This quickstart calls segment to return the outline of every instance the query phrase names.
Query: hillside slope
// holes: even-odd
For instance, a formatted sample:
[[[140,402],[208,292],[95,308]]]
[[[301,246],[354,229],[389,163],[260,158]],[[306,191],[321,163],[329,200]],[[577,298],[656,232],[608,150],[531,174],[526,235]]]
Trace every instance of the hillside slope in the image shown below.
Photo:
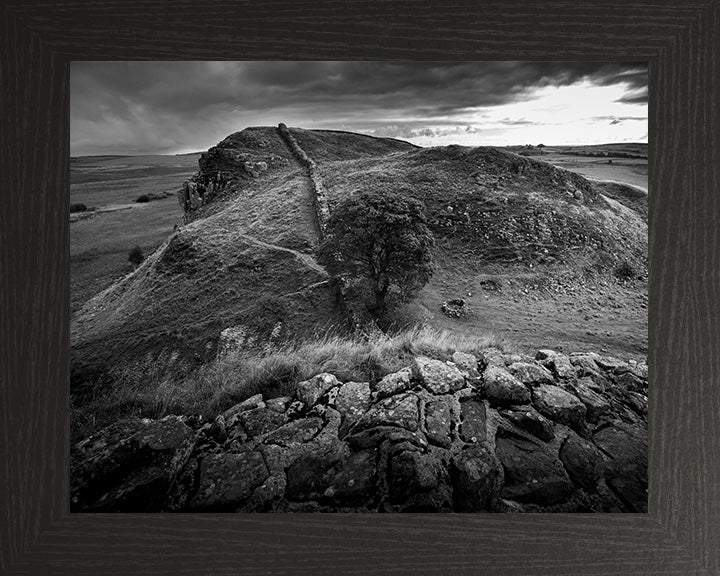
[[[607,347],[610,353],[642,354],[647,345],[646,297],[647,227],[642,215],[581,176],[541,162],[491,148],[452,147],[421,149],[405,142],[330,131],[292,130],[293,136],[318,165],[332,206],[360,189],[395,189],[424,200],[436,240],[436,276],[398,320],[413,318],[458,331],[488,330],[513,331],[521,348],[582,342]],[[89,301],[74,317],[71,329],[73,365],[109,367],[145,355],[154,356],[164,351],[203,361],[215,355],[221,330],[239,326],[254,343],[311,337],[314,333],[345,328],[340,302],[326,272],[313,260],[319,237],[311,181],[274,128],[249,128],[230,136],[201,156],[198,171],[178,194],[187,222],[135,271]],[[469,300],[468,316],[453,320],[438,313],[443,299],[460,296]],[[613,310],[602,298],[633,305],[608,318],[613,330],[587,314]],[[618,277],[617,269],[625,265],[631,277]],[[595,335],[585,334],[593,324],[601,327]]]

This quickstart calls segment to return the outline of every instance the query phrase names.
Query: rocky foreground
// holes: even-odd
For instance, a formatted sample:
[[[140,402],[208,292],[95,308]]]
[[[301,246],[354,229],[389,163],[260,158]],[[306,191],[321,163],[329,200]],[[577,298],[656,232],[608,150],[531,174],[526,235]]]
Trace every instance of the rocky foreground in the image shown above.
[[[489,349],[476,356],[456,352],[451,363],[418,356],[410,366],[375,383],[340,382],[332,374],[321,374],[298,385],[296,396],[270,399],[254,396],[207,423],[197,416],[168,416],[160,420],[134,418],[120,421],[72,447],[71,506],[74,511],[149,511],[411,512],[643,512],[647,511],[647,365],[624,362],[592,353],[567,355],[541,349],[534,359]]]

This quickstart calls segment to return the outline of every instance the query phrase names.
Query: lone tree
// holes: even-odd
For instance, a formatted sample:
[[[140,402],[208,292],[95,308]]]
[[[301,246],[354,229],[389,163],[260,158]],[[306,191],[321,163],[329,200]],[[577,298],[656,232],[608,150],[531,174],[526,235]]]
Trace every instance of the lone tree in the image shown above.
[[[426,221],[423,202],[394,192],[379,193],[373,192],[361,192],[348,198],[334,209],[328,222],[328,234],[320,249],[320,258],[336,273],[350,278],[369,289],[374,297],[374,308],[378,315],[386,311],[388,296],[391,292],[396,302],[408,301],[432,276],[431,250],[434,240]]]

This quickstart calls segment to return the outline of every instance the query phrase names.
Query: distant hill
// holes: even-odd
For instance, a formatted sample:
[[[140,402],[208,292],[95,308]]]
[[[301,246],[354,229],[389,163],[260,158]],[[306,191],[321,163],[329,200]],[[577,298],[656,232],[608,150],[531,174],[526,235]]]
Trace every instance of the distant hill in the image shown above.
[[[538,160],[494,148],[443,147],[421,148],[406,142],[338,131],[291,129],[293,137],[317,165],[324,182],[331,207],[359,190],[395,190],[423,200],[436,241],[434,278],[415,301],[398,313],[398,323],[412,318],[454,330],[471,330],[499,323],[504,329],[538,333],[544,317],[556,337],[580,339],[589,323],[582,319],[587,310],[579,294],[588,294],[588,312],[599,296],[630,303],[622,318],[615,318],[612,337],[604,328],[587,338],[630,354],[646,352],[647,335],[632,336],[646,324],[646,312],[639,306],[647,287],[647,201]],[[73,365],[78,375],[86,366],[108,367],[140,356],[171,352],[201,361],[214,357],[222,330],[241,326],[250,345],[306,338],[325,331],[346,329],[341,304],[328,273],[314,260],[319,236],[312,186],[304,166],[295,157],[274,127],[252,127],[231,135],[199,157],[199,169],[178,194],[187,221],[138,268],[87,302],[73,318],[71,333]],[[470,311],[467,317],[456,321],[439,313],[441,301],[452,295],[465,297]],[[618,275],[623,266],[631,274]]]

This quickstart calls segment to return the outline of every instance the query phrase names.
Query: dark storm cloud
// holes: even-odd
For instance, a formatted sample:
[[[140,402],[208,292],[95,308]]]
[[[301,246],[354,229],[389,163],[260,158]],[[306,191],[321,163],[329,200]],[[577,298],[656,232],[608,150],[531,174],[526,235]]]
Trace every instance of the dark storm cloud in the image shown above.
[[[647,101],[647,66],[643,63],[552,62],[168,62],[76,62],[72,64],[71,85],[72,148],[74,154],[167,152],[207,148],[229,133],[251,125],[285,123],[313,127],[337,127],[381,133],[385,126],[398,125],[398,137],[427,129],[434,130],[434,119],[443,118],[442,124],[466,125],[462,112],[479,107],[496,106],[529,97],[533,90],[547,86],[565,86],[584,80],[603,86],[619,84],[626,86],[625,103]]]

